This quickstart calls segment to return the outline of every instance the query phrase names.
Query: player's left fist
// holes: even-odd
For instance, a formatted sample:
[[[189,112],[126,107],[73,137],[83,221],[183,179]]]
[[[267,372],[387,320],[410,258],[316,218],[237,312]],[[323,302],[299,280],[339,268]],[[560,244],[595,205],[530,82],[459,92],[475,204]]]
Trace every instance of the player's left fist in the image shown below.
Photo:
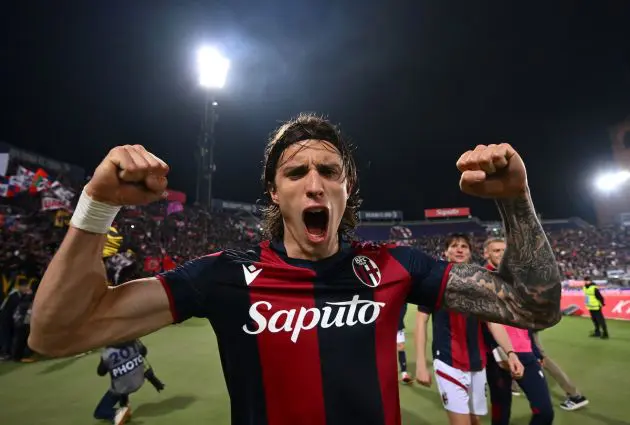
[[[470,150],[461,155],[456,164],[461,173],[460,188],[464,193],[483,198],[512,198],[521,196],[527,193],[527,176],[525,166],[522,159],[512,146],[506,143],[500,144],[478,145],[474,150]]]

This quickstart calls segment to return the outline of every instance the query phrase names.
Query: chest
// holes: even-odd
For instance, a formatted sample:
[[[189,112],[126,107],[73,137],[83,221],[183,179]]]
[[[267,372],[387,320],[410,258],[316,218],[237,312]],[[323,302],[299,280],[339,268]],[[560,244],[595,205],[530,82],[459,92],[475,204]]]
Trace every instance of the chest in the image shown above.
[[[386,257],[355,255],[332,262],[317,264],[290,264],[272,261],[229,264],[217,281],[223,301],[235,307],[230,314],[220,316],[221,327],[242,332],[248,335],[257,335],[266,333],[283,334],[295,344],[305,333],[325,330],[347,332],[358,337],[364,333],[369,333],[379,323],[392,324],[392,331],[396,329],[401,310],[410,288],[410,276],[395,260]]]

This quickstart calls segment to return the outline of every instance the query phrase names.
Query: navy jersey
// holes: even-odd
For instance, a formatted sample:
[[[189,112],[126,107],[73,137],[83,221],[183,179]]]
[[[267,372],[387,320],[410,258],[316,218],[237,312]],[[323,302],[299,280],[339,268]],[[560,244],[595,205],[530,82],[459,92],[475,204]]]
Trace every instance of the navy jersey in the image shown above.
[[[486,346],[482,329],[487,326],[475,318],[460,313],[443,310],[438,310],[432,314],[432,353],[434,359],[438,359],[450,366],[463,371],[479,371],[485,368],[487,359]],[[419,305],[417,310],[430,313],[424,305]]]
[[[175,324],[194,316],[207,318],[214,328],[231,405],[232,425],[345,425],[352,423],[375,425],[397,425],[401,423],[398,390],[396,353],[391,344],[396,335],[401,308],[406,301],[428,309],[439,308],[450,268],[448,263],[436,260],[415,249],[388,245],[359,244],[345,245],[333,256],[317,262],[288,258],[282,243],[264,242],[251,251],[225,251],[200,258],[158,276],[168,295]]]

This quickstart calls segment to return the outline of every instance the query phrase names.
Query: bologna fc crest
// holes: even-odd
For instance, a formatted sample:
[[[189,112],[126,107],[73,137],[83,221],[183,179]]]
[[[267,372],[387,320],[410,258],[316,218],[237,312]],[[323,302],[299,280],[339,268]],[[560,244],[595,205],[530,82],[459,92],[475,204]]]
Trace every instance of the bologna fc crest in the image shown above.
[[[369,287],[373,288],[379,285],[381,278],[381,273],[376,263],[369,258],[365,256],[355,256],[352,263],[353,270],[358,279],[364,284]]]

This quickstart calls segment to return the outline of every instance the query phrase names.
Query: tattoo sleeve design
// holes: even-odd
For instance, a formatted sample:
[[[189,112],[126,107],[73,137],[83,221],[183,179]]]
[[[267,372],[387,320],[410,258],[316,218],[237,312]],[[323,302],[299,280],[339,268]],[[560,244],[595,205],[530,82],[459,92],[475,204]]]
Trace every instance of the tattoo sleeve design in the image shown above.
[[[460,312],[477,316],[484,320],[526,328],[541,329],[555,325],[560,319],[561,276],[551,247],[533,208],[529,194],[520,198],[497,201],[498,207],[505,227],[506,239],[506,249],[498,271],[491,271],[477,265],[467,264],[454,264],[451,270],[444,297],[444,307]]]

